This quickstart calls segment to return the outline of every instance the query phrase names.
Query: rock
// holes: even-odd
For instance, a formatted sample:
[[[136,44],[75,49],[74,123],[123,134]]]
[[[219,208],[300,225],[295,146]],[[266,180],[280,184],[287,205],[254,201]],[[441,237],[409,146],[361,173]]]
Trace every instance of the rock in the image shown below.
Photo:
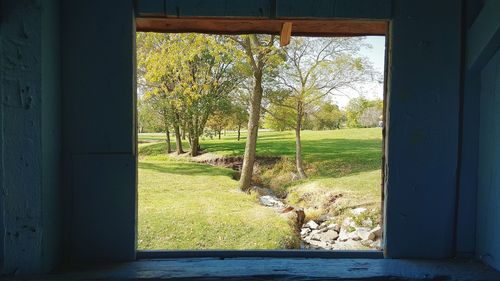
[[[279,208],[284,208],[285,206],[283,202],[279,201],[276,197],[269,195],[264,195],[266,196],[261,196],[259,199],[261,204],[268,207]]]
[[[352,209],[351,212],[353,215],[358,216],[363,213],[367,211],[367,209],[362,207],[357,207],[359,208]]]
[[[319,224],[318,229],[326,229],[328,224],[325,222],[321,222],[323,223]]]
[[[358,237],[362,240],[369,240],[370,238],[370,229],[365,227],[358,227],[355,232]],[[353,240],[355,240],[354,238]]]
[[[344,242],[351,238],[350,237],[349,233],[347,232],[345,228],[341,228],[340,232],[339,233],[338,239],[336,240],[343,242]]]
[[[381,243],[381,242],[382,241],[378,240],[373,242],[370,244],[370,247],[378,250],[382,250]]]
[[[316,230],[318,227],[319,226],[315,221],[311,220],[305,224],[304,227],[308,227],[309,229]]]
[[[371,247],[371,244],[374,242],[371,240],[362,240],[360,243],[365,246],[367,247]]]
[[[369,239],[375,241],[376,239],[381,238],[382,234],[382,230],[379,224],[377,227],[373,228],[370,232],[370,234]]]
[[[316,249],[331,249],[330,245],[327,243],[323,241],[313,240],[312,239],[309,243],[311,247],[311,248]]]
[[[347,227],[352,227],[352,228],[356,227],[356,223],[354,221],[351,217],[348,217],[344,219],[342,223],[342,227],[349,228]]]
[[[301,237],[304,237],[308,235],[311,231],[309,228],[302,228],[300,233]]]
[[[337,232],[337,233],[340,232],[340,225],[339,225],[335,223],[333,224],[329,224],[327,227],[327,229],[331,229]]]
[[[332,242],[339,237],[339,235],[336,231],[332,230],[328,230],[328,231],[318,234],[320,237],[322,241],[331,242]]]
[[[361,222],[361,225],[364,227],[371,227],[369,228],[373,227],[373,221],[369,218],[366,219]]]
[[[310,235],[310,238],[311,240],[320,241],[322,240],[320,235],[318,233],[314,233],[316,234]]]
[[[338,242],[332,245],[331,248],[333,250],[366,250],[370,249],[370,248],[363,245],[360,241],[348,240],[344,242]]]

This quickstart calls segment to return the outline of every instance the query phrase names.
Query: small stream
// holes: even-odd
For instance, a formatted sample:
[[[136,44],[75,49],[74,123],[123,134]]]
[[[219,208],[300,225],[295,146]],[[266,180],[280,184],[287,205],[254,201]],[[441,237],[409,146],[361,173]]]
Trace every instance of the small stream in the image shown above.
[[[260,182],[259,184],[253,183],[252,191],[258,193],[259,203],[264,206],[270,208],[279,213],[287,217],[295,222],[296,230],[300,238],[300,232],[305,222],[305,214],[302,208],[297,208],[286,203],[286,201],[280,198],[269,188],[264,186]],[[243,161],[242,157],[222,157],[214,155],[205,155],[194,160],[197,162],[215,166],[230,168],[237,172],[233,177],[235,180],[239,180],[241,172],[242,163]],[[257,163],[277,163],[282,157],[258,157],[256,160]],[[301,249],[311,249],[305,241],[301,238]]]
[[[286,199],[282,199],[275,195],[271,189],[261,184],[258,179],[259,183],[253,183],[252,190],[258,194],[260,204],[271,209],[293,221],[298,235],[301,240],[300,249],[311,250],[363,250],[376,249],[380,250],[381,232],[380,225],[374,228],[360,227],[356,226],[352,220],[346,223],[345,221],[340,225],[329,223],[326,221],[311,221],[305,222],[305,215],[304,210],[287,204]],[[206,153],[192,159],[193,161],[210,165],[215,166],[230,168],[236,172],[233,177],[235,180],[239,180],[243,161],[242,157],[233,157],[229,156],[223,157],[217,155]],[[253,177],[259,179],[258,171],[258,164],[273,164],[279,161],[282,157],[259,157],[256,159],[257,173]]]

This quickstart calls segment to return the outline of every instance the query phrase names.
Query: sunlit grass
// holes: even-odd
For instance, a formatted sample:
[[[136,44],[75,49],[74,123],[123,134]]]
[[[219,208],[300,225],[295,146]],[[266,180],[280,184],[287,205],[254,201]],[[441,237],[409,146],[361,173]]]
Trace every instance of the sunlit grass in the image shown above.
[[[139,140],[158,142],[140,144],[139,185],[139,248],[144,249],[272,249],[288,247],[297,243],[290,225],[273,211],[259,205],[254,197],[239,192],[231,170],[193,163],[187,159],[175,160],[165,155],[164,134],[140,134]],[[365,129],[346,129],[330,131],[302,131],[303,158],[309,179],[291,182],[291,175],[294,171],[295,138],[293,132],[280,132],[260,131],[257,146],[257,154],[261,156],[284,156],[280,162],[272,166],[262,168],[263,181],[281,195],[288,195],[287,199],[290,203],[305,208],[307,218],[315,218],[325,212],[342,219],[349,209],[362,206],[369,209],[375,222],[380,218],[381,195],[381,128]],[[222,155],[240,156],[244,153],[245,135],[238,143],[235,132],[228,132],[221,140],[206,138],[201,140],[202,149],[206,152]],[[341,194],[335,203],[331,203],[332,197]],[[186,141],[183,148],[189,149]]]
[[[297,238],[287,220],[272,210],[258,204],[255,197],[240,192],[237,188],[237,182],[232,179],[232,170],[184,161],[163,159],[163,161],[146,160],[139,162],[139,221],[138,226],[139,232],[138,249],[274,249],[295,247],[299,244]]]

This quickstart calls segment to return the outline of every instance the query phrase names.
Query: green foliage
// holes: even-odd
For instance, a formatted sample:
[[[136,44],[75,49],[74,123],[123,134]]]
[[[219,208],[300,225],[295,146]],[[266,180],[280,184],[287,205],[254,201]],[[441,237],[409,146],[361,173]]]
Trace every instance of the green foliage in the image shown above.
[[[379,99],[369,100],[363,97],[358,97],[350,100],[346,108],[346,114],[347,126],[351,128],[369,127],[373,127],[377,126],[379,120],[381,120],[383,105],[383,101]]]
[[[165,129],[163,117],[152,105],[149,101],[139,97],[137,100],[137,110],[138,114],[137,118],[138,126],[137,125],[139,133],[150,132],[164,132]]]
[[[240,71],[237,61],[241,55],[234,42],[225,36],[194,34],[172,34],[138,33],[137,44],[139,84],[141,84],[145,99],[149,99],[154,106],[163,112],[166,122],[171,123],[175,126],[185,126],[191,140],[195,141],[200,137],[210,116],[217,111],[223,111],[229,100],[229,96],[241,79]]]
[[[340,129],[345,121],[345,114],[337,105],[327,101],[326,101],[320,105],[319,108],[311,113],[306,118],[307,123],[304,124],[304,127],[314,130],[327,130]]]

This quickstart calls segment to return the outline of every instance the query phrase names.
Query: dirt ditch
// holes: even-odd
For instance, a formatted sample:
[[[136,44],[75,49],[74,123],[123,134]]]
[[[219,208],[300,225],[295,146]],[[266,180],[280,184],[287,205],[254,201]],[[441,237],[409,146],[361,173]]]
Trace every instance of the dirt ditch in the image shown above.
[[[328,216],[324,213],[318,220],[305,222],[305,213],[303,209],[288,204],[286,198],[280,198],[274,194],[273,190],[265,186],[261,178],[261,166],[267,166],[276,164],[283,158],[279,157],[263,157],[261,156],[256,158],[254,169],[254,174],[252,178],[252,188],[251,192],[256,192],[261,205],[271,208],[294,223],[297,234],[301,240],[300,249],[337,250],[380,249],[381,233],[380,225],[374,228],[362,227],[358,227],[354,222],[352,218],[349,218],[341,224],[329,223],[327,219],[320,219]],[[239,180],[243,161],[243,157],[235,156],[222,156],[206,153],[191,159],[195,162],[232,169],[236,172],[233,177],[235,180]],[[337,194],[328,199],[328,204],[334,204],[344,194]],[[354,218],[367,210],[363,208],[352,209]]]

